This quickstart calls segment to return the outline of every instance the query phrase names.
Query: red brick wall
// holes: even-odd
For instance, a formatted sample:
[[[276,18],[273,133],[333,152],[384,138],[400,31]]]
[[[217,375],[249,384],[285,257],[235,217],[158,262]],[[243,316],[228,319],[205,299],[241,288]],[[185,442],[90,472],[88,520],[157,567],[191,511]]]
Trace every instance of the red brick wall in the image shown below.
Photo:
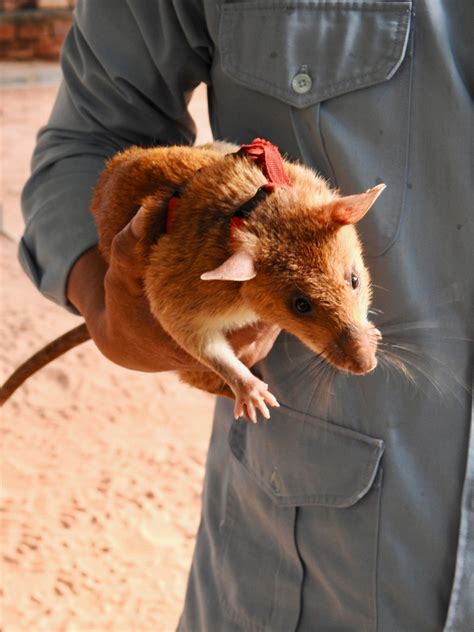
[[[28,8],[36,8],[37,4],[36,0],[0,0],[0,11],[11,11]]]
[[[72,10],[75,0],[15,0],[0,0],[0,60],[58,59],[61,47],[72,21]]]
[[[75,4],[76,0],[0,0],[0,11],[14,11],[23,9],[38,8],[73,8]]]

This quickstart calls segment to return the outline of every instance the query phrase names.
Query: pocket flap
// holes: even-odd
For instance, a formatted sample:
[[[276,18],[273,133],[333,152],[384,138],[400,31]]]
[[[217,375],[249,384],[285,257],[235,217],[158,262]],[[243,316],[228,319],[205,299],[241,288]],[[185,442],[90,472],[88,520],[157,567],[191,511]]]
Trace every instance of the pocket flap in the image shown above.
[[[338,425],[311,417],[283,406],[272,410],[271,420],[266,424],[260,422],[255,425],[244,422],[233,422],[229,436],[230,448],[237,459],[247,470],[262,489],[279,505],[285,506],[300,505],[320,505],[343,508],[353,505],[369,491],[375,478],[384,449],[383,441]]]
[[[236,2],[223,5],[220,24],[219,39],[224,72],[241,85],[269,94],[293,106],[302,108],[342,94],[387,80],[396,72],[404,57],[408,39],[411,9],[411,1],[398,2],[326,0],[312,1],[257,0],[250,2]]]

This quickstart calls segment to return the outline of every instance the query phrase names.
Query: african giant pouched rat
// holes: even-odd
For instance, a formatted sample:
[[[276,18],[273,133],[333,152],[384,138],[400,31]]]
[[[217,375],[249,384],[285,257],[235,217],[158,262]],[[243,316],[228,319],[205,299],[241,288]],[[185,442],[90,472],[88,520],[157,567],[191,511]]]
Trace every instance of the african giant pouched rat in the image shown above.
[[[380,333],[367,319],[371,296],[369,274],[363,262],[360,242],[354,226],[367,212],[386,185],[381,184],[363,193],[343,197],[309,168],[283,160],[274,144],[257,138],[242,148],[219,142],[200,147],[131,148],[110,159],[96,186],[91,208],[97,224],[100,251],[108,262],[113,238],[130,221],[139,208],[143,207],[146,237],[140,244],[147,262],[143,282],[153,315],[184,350],[212,369],[208,372],[180,371],[181,379],[203,390],[235,398],[235,417],[245,414],[255,423],[257,410],[269,418],[268,406],[279,405],[264,383],[237,358],[224,334],[258,320],[274,323],[294,335],[338,369],[358,374],[368,373],[376,367],[376,351]],[[89,337],[84,324],[66,335],[47,358],[43,351],[36,354],[35,369]],[[23,365],[0,390],[0,403],[4,402],[32,370]]]

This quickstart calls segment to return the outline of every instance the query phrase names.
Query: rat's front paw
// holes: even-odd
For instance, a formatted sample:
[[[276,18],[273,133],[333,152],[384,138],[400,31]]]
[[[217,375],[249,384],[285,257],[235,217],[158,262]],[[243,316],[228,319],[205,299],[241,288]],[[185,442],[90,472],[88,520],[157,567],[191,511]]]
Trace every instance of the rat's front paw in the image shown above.
[[[268,385],[252,375],[252,378],[241,382],[233,387],[236,400],[234,410],[235,420],[245,414],[248,419],[257,424],[257,410],[261,413],[265,419],[270,419],[270,414],[267,405],[279,407],[279,404],[275,397],[268,391]]]

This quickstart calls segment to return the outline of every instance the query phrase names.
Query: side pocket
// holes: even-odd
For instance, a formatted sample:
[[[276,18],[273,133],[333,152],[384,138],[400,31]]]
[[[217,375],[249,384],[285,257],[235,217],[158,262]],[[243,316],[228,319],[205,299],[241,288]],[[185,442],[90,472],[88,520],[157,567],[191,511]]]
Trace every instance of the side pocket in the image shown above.
[[[352,627],[352,623],[338,622],[344,630],[370,629],[369,624],[375,617],[376,536],[378,529],[380,486],[379,464],[384,448],[382,441],[295,411],[282,407],[273,413],[271,423],[254,425],[236,422],[231,426],[228,443],[234,457],[229,484],[226,515],[222,525],[220,577],[221,599],[229,615],[246,630],[280,632],[293,629],[298,621],[302,592],[307,586],[313,586],[318,611],[328,613],[324,620],[337,622],[332,613],[333,591],[317,580],[327,563],[326,575],[337,589],[340,599],[338,614],[353,612],[350,619],[364,628]],[[358,565],[362,566],[363,582],[354,575]]]
[[[219,577],[220,600],[227,615],[247,632],[286,632],[296,627],[299,611],[300,593],[303,571],[294,541],[295,507],[279,507],[259,488],[241,465],[233,459],[228,489],[225,520],[221,526],[221,538],[222,548],[220,552]],[[281,604],[286,604],[282,612]]]

